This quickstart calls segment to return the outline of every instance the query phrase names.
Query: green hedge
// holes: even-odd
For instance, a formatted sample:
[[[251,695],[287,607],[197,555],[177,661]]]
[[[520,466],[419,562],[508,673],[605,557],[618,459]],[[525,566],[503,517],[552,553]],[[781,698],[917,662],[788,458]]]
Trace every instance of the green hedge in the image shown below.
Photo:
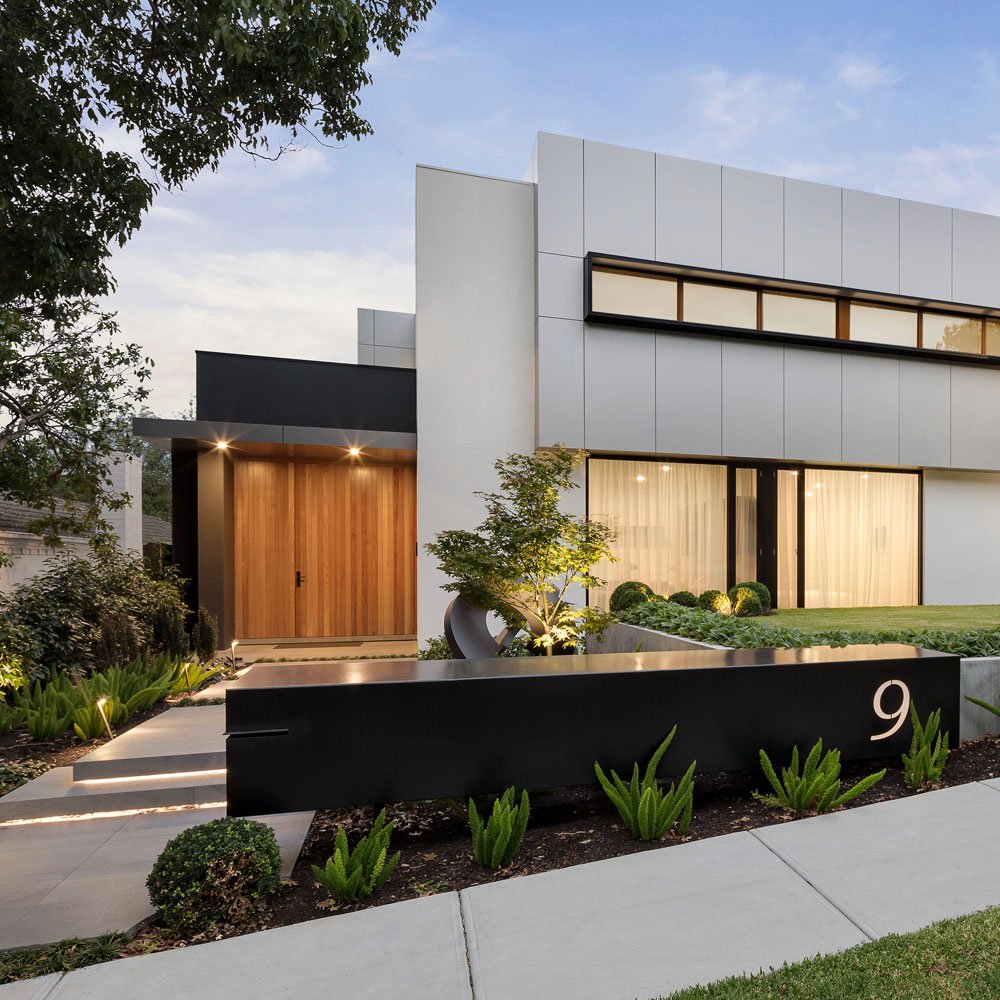
[[[824,645],[833,646],[896,643],[918,646],[967,657],[1000,656],[1000,628],[965,630],[900,630],[866,631],[837,630],[809,631],[772,625],[758,620],[727,617],[713,612],[687,608],[662,600],[654,600],[621,614],[620,621],[710,643],[742,648],[791,648]]]

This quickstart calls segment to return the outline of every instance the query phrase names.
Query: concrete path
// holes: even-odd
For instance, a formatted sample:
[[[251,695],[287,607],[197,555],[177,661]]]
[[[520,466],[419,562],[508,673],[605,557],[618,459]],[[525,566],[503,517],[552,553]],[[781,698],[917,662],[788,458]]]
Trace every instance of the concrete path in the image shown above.
[[[74,1000],[142,997],[149,1000],[294,997],[298,1000],[362,1000],[404,996],[408,1000],[642,1000],[691,985],[846,948],[891,931],[903,931],[1000,902],[1000,783],[997,779],[839,813],[386,906],[162,954],[127,959],[35,982],[0,988],[0,1000]]]

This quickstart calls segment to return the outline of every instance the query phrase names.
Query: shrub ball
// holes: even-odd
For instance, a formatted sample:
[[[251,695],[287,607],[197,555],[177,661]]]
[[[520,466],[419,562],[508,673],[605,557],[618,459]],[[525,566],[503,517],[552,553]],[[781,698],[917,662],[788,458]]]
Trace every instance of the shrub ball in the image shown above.
[[[670,595],[668,599],[671,602],[685,607],[692,608],[698,607],[698,599],[691,591],[679,591]]]
[[[638,581],[626,581],[615,588],[611,595],[609,602],[609,610],[615,615],[647,601],[654,596],[653,591],[645,584]]]
[[[769,614],[773,606],[772,596],[770,590],[765,584],[755,581],[746,581],[748,582],[739,583],[729,591],[729,597],[734,607],[740,597],[738,592],[742,589],[747,589],[753,592],[757,597],[761,604],[764,614]]]
[[[732,604],[729,597],[724,593],[715,589],[711,589],[703,592],[698,599],[698,607],[702,610],[714,612],[719,614],[728,615],[732,613]]]
[[[187,829],[168,842],[157,859],[147,880],[150,899],[167,925],[184,933],[210,932],[252,927],[263,913],[266,899],[280,884],[281,859],[273,830],[264,823],[244,819],[223,818]]]
[[[736,617],[751,617],[763,615],[763,608],[758,596],[747,588],[743,588],[734,606],[733,612]]]

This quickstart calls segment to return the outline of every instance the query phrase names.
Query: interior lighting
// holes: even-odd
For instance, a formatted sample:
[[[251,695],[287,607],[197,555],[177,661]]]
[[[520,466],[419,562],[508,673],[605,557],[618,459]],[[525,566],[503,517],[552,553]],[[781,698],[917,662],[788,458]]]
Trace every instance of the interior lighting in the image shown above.
[[[804,492],[806,497],[811,497],[813,496],[813,492],[808,490]]]
[[[228,441],[224,440],[219,440],[216,444],[217,450],[224,452],[228,450],[229,445]]]
[[[815,485],[815,489],[821,489],[822,487],[822,483],[816,483]]]
[[[359,457],[361,453],[360,447],[355,446],[351,446],[349,449],[349,455],[352,457]]]
[[[863,473],[861,477],[862,481],[867,481],[869,478],[869,474],[867,473]]]
[[[644,482],[646,478],[646,477],[640,474],[635,477],[637,482]]]
[[[661,467],[663,472],[669,472],[670,470],[670,466],[668,465],[664,465]]]

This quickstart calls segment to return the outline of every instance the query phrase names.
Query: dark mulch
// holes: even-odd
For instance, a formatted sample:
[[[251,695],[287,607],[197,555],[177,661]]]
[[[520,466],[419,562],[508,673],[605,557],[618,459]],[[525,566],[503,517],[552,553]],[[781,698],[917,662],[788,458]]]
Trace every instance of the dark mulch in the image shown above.
[[[392,847],[403,852],[400,865],[376,897],[362,904],[332,906],[312,875],[310,864],[325,865],[337,826],[344,825],[351,841],[367,831],[373,819],[371,808],[320,812],[316,816],[291,880],[277,895],[267,926],[279,926],[410,898],[615,857],[787,821],[797,817],[773,811],[752,798],[752,791],[763,789],[763,775],[745,772],[727,772],[697,776],[693,820],[686,837],[669,836],[664,842],[645,843],[632,840],[610,803],[597,786],[577,786],[534,793],[531,804],[531,820],[521,850],[510,868],[499,874],[477,866],[471,859],[469,834],[463,821],[443,802],[430,802],[388,807],[395,824]],[[1000,776],[1000,737],[986,737],[951,752],[942,787]],[[847,785],[884,766],[888,769],[885,779],[847,808],[914,794],[904,785],[899,758],[846,764],[842,772]]]

